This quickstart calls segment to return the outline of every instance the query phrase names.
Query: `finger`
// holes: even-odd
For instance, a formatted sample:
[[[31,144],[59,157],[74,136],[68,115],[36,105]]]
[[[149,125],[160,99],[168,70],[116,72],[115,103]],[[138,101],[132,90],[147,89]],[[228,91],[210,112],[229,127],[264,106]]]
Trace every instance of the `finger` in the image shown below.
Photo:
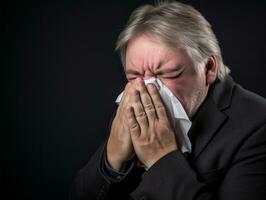
[[[135,137],[139,137],[141,133],[139,124],[138,123],[135,117],[135,115],[132,107],[128,107],[126,110],[126,114],[127,124],[130,132],[133,138]]]
[[[119,104],[119,106],[117,112],[119,113],[122,111],[120,110],[125,110],[126,104],[127,106],[127,102],[129,101],[129,96],[128,94],[130,90],[131,87],[132,89],[132,84],[129,82],[128,82],[124,90],[122,98]]]
[[[142,80],[137,83],[136,89],[139,90],[140,94],[141,101],[144,109],[146,113],[148,118],[148,122],[150,123],[154,122],[155,117],[156,119],[156,114],[154,106],[151,98],[143,81]]]
[[[153,84],[148,84],[147,87],[149,93],[153,102],[153,104],[155,108],[157,115],[159,119],[160,120],[167,119],[167,113],[165,109],[164,105],[157,89]]]
[[[133,90],[130,98],[131,98],[130,104],[133,108],[135,117],[139,125],[140,125],[141,133],[145,133],[148,127],[148,120],[145,111],[143,107],[140,99],[140,95],[138,91],[137,90]]]

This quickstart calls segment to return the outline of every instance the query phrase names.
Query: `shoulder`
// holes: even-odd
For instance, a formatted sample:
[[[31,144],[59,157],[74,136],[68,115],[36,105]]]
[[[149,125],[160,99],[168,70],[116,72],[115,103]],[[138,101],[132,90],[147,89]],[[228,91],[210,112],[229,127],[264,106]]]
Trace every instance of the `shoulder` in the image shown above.
[[[212,88],[209,95],[213,100],[218,109],[229,117],[229,121],[236,119],[235,124],[239,125],[239,123],[244,123],[241,125],[252,124],[256,123],[265,124],[266,122],[266,99],[262,97],[255,93],[243,88],[242,86],[238,84],[229,76],[223,81],[218,81]]]
[[[251,135],[255,132],[266,125],[266,99],[244,88],[240,85],[234,82],[234,80],[229,76],[226,80],[222,81],[218,81],[214,86],[211,91],[211,95],[210,96],[218,110],[226,117],[226,123],[222,126],[220,130],[226,133],[223,134],[229,135],[229,139],[230,138],[234,137],[235,139],[239,137],[243,139]]]
[[[230,115],[236,117],[241,118],[248,123],[248,121],[257,122],[257,123],[266,124],[266,99],[256,94],[255,93],[245,89],[239,85],[237,84],[236,84],[233,91],[231,100],[231,104],[228,110]]]

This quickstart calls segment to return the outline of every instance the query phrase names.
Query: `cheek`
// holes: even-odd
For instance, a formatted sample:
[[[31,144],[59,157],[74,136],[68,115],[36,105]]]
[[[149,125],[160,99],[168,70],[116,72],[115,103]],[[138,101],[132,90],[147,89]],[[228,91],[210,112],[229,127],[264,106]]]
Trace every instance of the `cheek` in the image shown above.
[[[163,80],[163,82],[179,100],[184,107],[189,107],[189,106],[191,103],[193,96],[196,93],[200,90],[202,91],[202,82],[196,79],[198,77],[185,77],[187,78],[182,78],[174,80]]]
[[[180,80],[181,79],[177,80],[164,80],[163,82],[166,86],[166,87],[170,89],[173,94],[180,100],[182,104],[185,103],[186,99],[186,98],[190,92],[189,87],[188,89],[186,81]]]

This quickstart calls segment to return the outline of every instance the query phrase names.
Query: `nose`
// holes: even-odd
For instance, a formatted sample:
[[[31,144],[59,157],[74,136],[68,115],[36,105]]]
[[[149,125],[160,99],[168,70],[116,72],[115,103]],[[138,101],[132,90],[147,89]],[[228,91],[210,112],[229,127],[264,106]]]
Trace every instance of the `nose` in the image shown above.
[[[153,73],[149,70],[147,69],[144,74],[143,79],[146,80],[152,77],[155,77],[154,73]]]

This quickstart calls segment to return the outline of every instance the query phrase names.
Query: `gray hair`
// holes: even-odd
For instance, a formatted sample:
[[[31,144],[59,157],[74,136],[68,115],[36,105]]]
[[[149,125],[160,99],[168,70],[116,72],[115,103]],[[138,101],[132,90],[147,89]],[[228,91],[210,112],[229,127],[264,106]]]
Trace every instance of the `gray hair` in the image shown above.
[[[217,60],[217,65],[218,71],[217,73],[218,79],[222,80],[230,73],[230,69],[223,63],[221,52],[217,39],[211,28],[211,26],[207,20],[202,16],[200,12],[196,10],[191,6],[177,2],[160,2],[155,5],[145,5],[138,8],[132,13],[125,28],[119,35],[116,46],[116,50],[120,52],[121,60],[124,67],[125,67],[125,61],[127,45],[131,40],[139,35],[145,34],[154,36],[169,47],[176,49],[184,49],[191,58],[196,66],[204,66],[211,56],[215,56]]]

